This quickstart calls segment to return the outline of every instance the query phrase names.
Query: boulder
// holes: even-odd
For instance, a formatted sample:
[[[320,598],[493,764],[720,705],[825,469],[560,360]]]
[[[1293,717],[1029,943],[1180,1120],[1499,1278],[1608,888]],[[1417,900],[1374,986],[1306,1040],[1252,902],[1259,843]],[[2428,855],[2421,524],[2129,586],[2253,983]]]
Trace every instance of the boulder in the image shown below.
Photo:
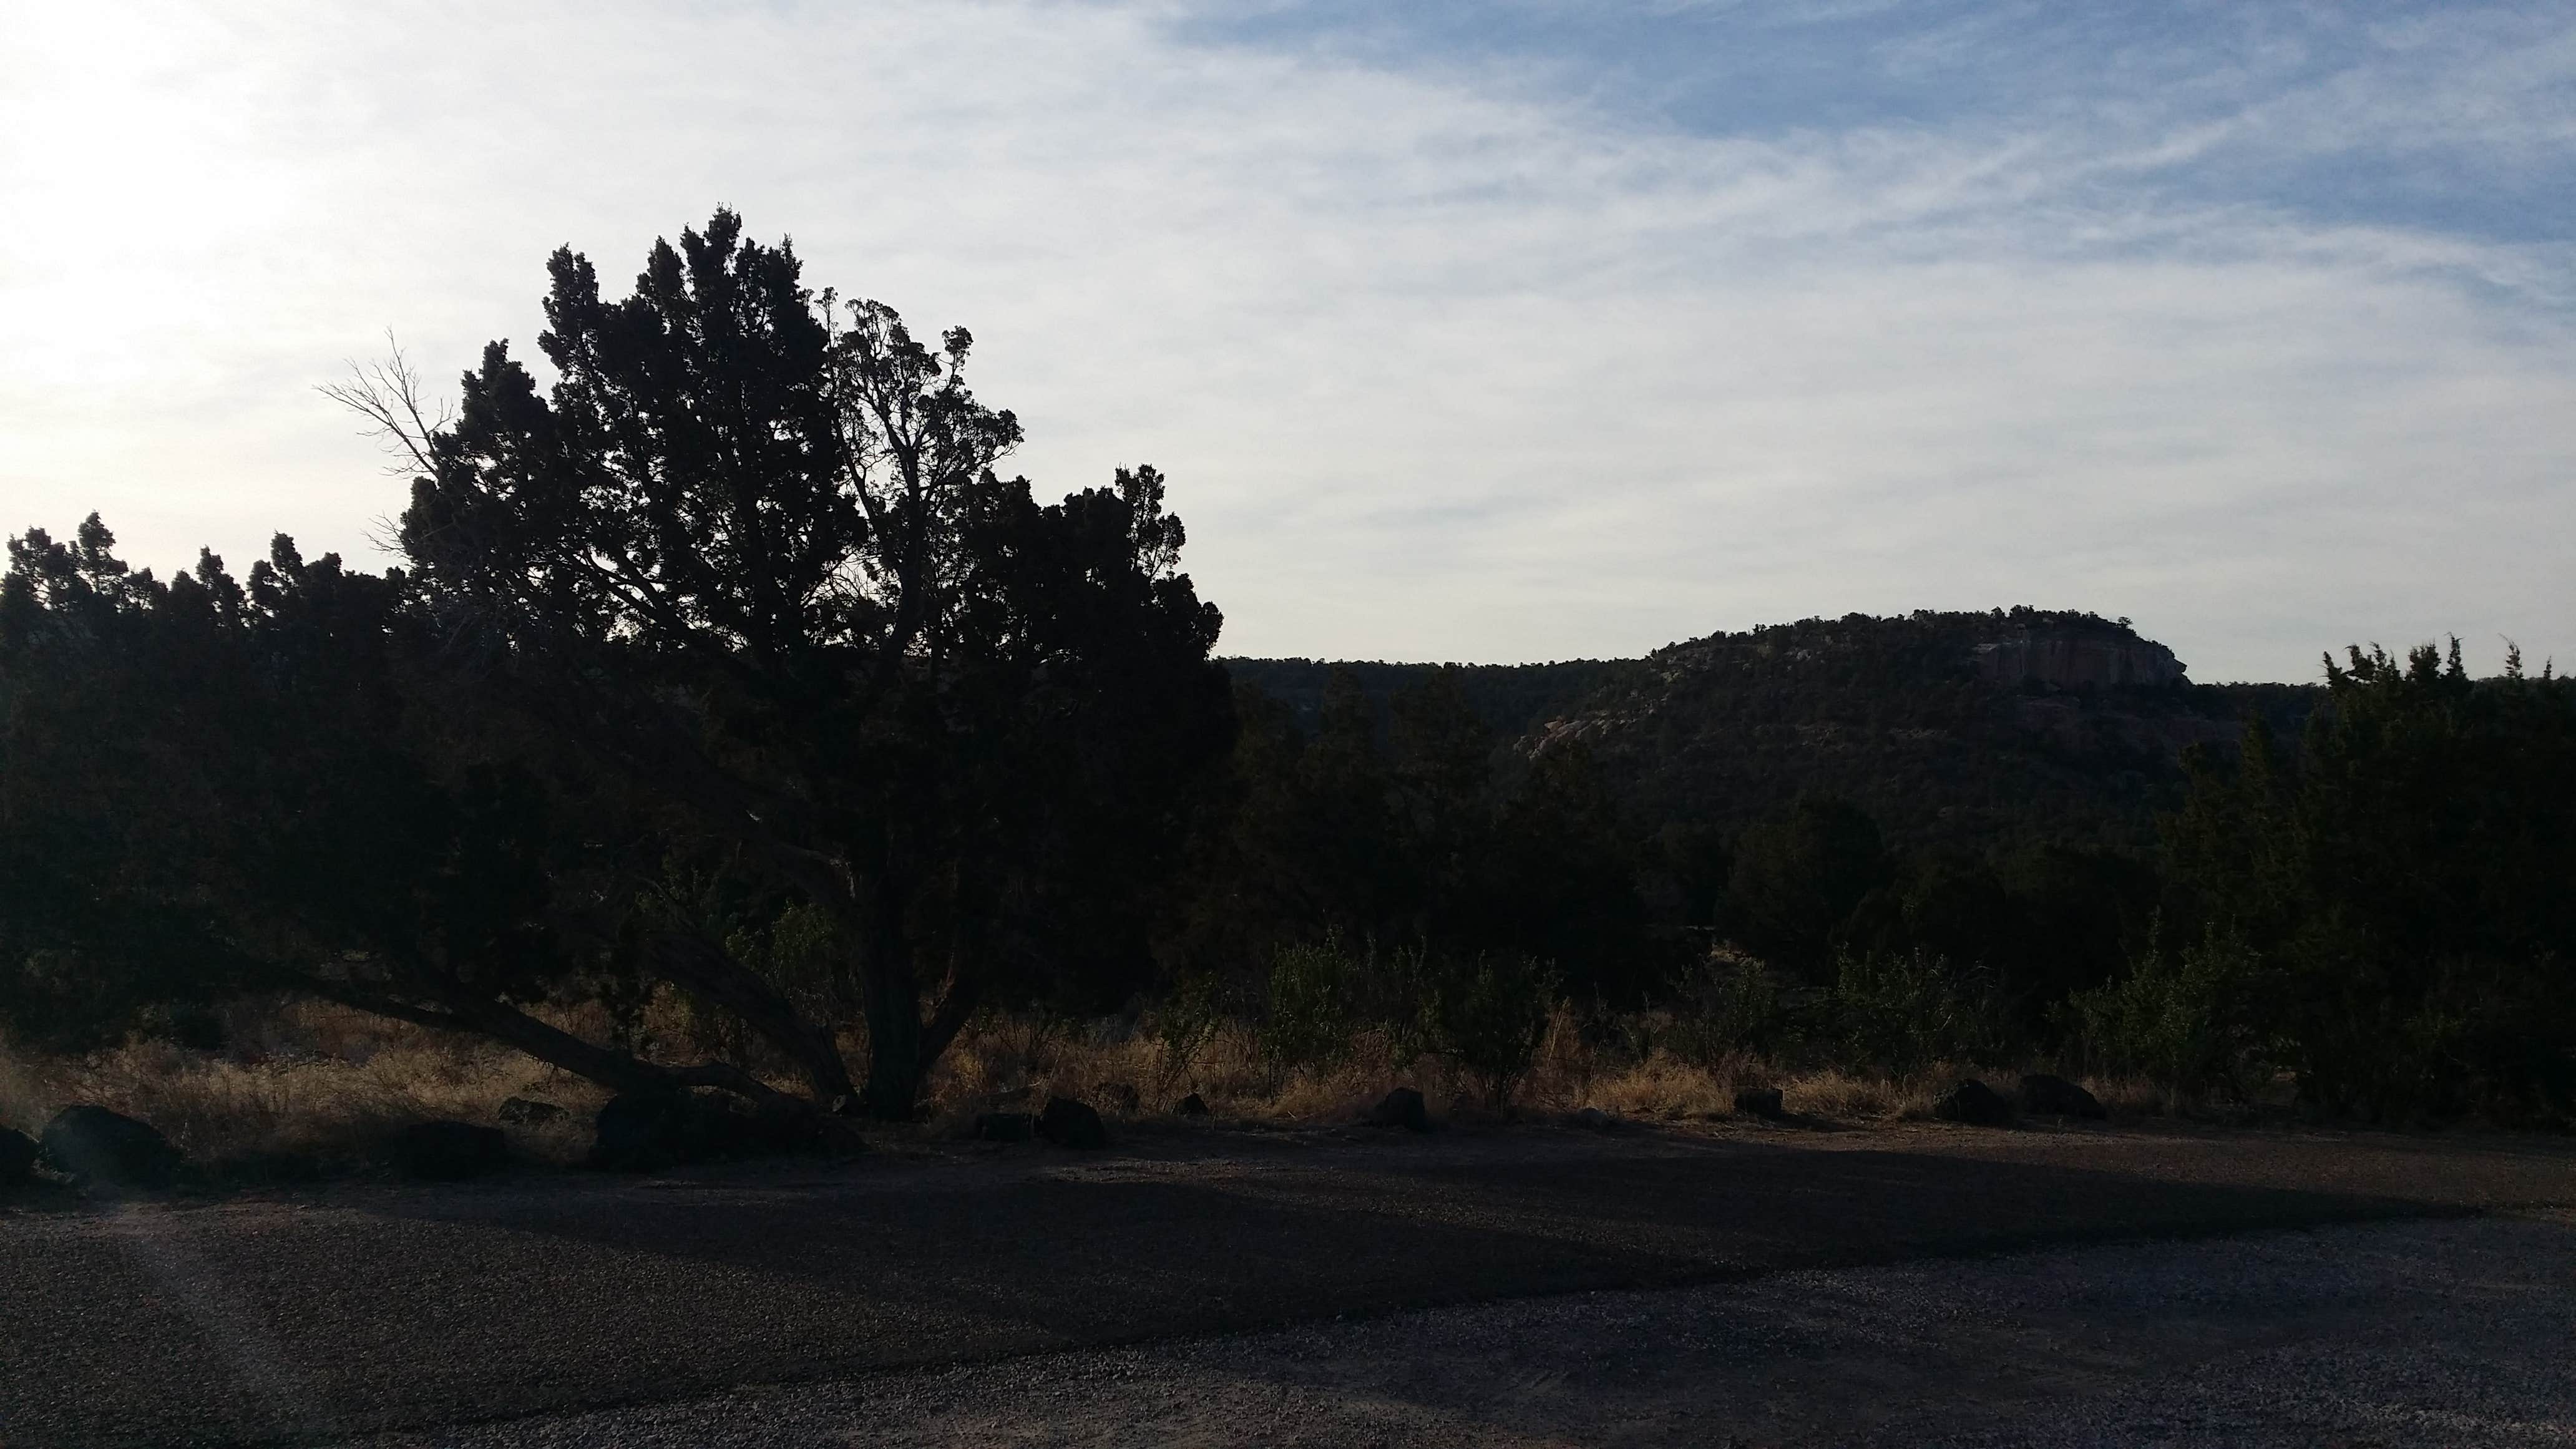
[[[1418,1133],[1430,1132],[1431,1126],[1424,1098],[1418,1090],[1408,1087],[1397,1087],[1371,1108],[1365,1119],[1368,1125],[1380,1127],[1399,1127]]]
[[[731,1113],[732,1139],[718,1154],[726,1156],[759,1156],[813,1152],[822,1146],[820,1115],[806,1102],[796,1099],[772,1100],[760,1103],[747,1112]]]
[[[678,1164],[742,1155],[759,1147],[759,1134],[750,1114],[735,1110],[721,1100],[684,1090],[621,1093],[602,1106],[595,1119],[595,1142],[589,1159],[592,1166],[609,1170],[652,1171]]]
[[[1194,1091],[1183,1098],[1173,1109],[1175,1115],[1186,1117],[1203,1117],[1209,1115],[1209,1107],[1200,1094]]]
[[[2048,1074],[2028,1074],[2021,1077],[2019,1087],[2021,1110],[2033,1115],[2104,1119],[2108,1115],[2100,1101],[2086,1089],[2068,1079]]]
[[[1034,1133],[1036,1119],[1034,1115],[1026,1112],[988,1112],[977,1115],[974,1126],[974,1137],[978,1140],[1000,1142],[1020,1142],[1030,1140]]]
[[[529,1098],[514,1096],[502,1102],[497,1112],[498,1120],[506,1125],[533,1127],[549,1125],[563,1120],[569,1115],[568,1110],[559,1105]]]
[[[42,1131],[39,1148],[45,1161],[78,1182],[128,1187],[161,1188],[169,1186],[184,1158],[161,1133],[147,1124],[98,1106],[84,1104],[63,1108]]]
[[[0,1128],[0,1192],[25,1185],[33,1180],[40,1150],[35,1140],[13,1129]]]
[[[1985,1126],[2009,1126],[2014,1119],[2012,1104],[1981,1081],[1969,1079],[1958,1083],[1933,1104],[1932,1115],[1940,1120]]]
[[[476,1177],[507,1167],[509,1159],[507,1142],[500,1129],[452,1120],[435,1120],[410,1124],[395,1132],[386,1144],[388,1161],[404,1176],[428,1180],[459,1180]]]
[[[1083,1149],[1100,1149],[1109,1145],[1104,1122],[1095,1108],[1075,1099],[1050,1095],[1035,1125],[1036,1135],[1060,1147]]]
[[[1125,1082],[1111,1082],[1102,1085],[1098,1092],[1103,1104],[1113,1111],[1123,1115],[1135,1115],[1141,1106],[1141,1097],[1137,1088]]]
[[[836,1157],[851,1157],[867,1153],[869,1146],[862,1125],[848,1116],[836,1114],[823,1114],[814,1120],[815,1144],[821,1151]]]
[[[1785,1116],[1784,1096],[1781,1089],[1774,1087],[1739,1088],[1732,1097],[1736,1113],[1767,1119],[1779,1119]]]
[[[1590,1131],[1607,1132],[1616,1130],[1621,1121],[1615,1116],[1596,1107],[1586,1106],[1572,1114],[1570,1124]]]
[[[226,1184],[238,1186],[276,1186],[303,1185],[321,1182],[329,1175],[324,1161],[312,1153],[286,1150],[235,1153],[211,1165],[211,1173]]]

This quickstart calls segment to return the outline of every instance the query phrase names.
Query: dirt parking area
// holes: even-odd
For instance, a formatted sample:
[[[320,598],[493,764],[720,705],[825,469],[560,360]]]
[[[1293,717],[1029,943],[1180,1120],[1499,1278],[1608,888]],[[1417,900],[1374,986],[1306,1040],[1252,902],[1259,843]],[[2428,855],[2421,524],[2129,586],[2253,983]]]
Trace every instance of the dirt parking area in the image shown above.
[[[1425,1138],[1350,1130],[1267,1134],[1173,1126],[1129,1131],[1112,1152],[1076,1155],[1032,1145],[630,1179],[548,1176],[439,1189],[359,1187],[228,1200],[10,1212],[0,1223],[0,1444],[315,1442],[391,1433],[401,1442],[640,1442],[667,1415],[677,1442],[716,1442],[706,1425],[753,1400],[789,1414],[763,1442],[1291,1442],[1581,1442],[1865,1442],[1871,1433],[1968,1436],[2012,1403],[2104,1403],[2163,1374],[2260,1386],[2241,1366],[2300,1347],[2384,1356],[2405,1330],[2372,1303],[2419,1303],[2427,1353],[2493,1358],[2518,1339],[2474,1340],[2435,1290],[2507,1283],[2515,1252],[2563,1268],[2576,1154],[2563,1140],[2153,1128],[1448,1132]],[[2400,1293],[2385,1268],[2265,1294],[2252,1267],[2313,1249],[2338,1263],[2416,1261],[2430,1244],[2463,1244]],[[1905,1419],[1976,1382],[1964,1420]],[[2521,1323],[2564,1322],[2563,1299],[2534,1300]]]
[[[1510,1300],[1245,1335],[727,1393],[693,1400],[369,1440],[369,1449],[833,1445],[1553,1446],[1568,1445],[2142,1446],[2564,1446],[2576,1439],[2576,1216],[2545,1215],[2383,1223],[1772,1275],[1745,1283]]]

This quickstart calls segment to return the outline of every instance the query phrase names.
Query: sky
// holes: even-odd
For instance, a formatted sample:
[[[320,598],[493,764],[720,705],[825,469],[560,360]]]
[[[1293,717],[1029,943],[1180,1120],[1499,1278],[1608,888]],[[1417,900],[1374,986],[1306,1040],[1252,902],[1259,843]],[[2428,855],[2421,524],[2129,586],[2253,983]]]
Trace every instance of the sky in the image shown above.
[[[652,243],[731,205],[759,237],[792,236],[811,283],[892,303],[920,330],[971,327],[977,392],[1028,428],[1015,464],[1049,498],[1147,461],[1170,474],[1198,586],[1226,612],[1225,654],[1499,662],[1632,655],[1695,635],[1811,616],[2033,605],[2131,617],[2205,679],[2316,679],[2323,650],[2459,636],[2480,673],[2515,639],[2530,659],[2576,660],[2576,8],[2536,4],[1885,3],[1881,0],[1105,3],[199,3],[9,0],[0,123],[0,531],[106,516],[131,563],[184,567],[202,544],[245,566],[277,530],[371,568],[405,485],[319,386],[398,342],[445,391],[492,337],[533,358],[547,253],[566,243],[626,279]]]

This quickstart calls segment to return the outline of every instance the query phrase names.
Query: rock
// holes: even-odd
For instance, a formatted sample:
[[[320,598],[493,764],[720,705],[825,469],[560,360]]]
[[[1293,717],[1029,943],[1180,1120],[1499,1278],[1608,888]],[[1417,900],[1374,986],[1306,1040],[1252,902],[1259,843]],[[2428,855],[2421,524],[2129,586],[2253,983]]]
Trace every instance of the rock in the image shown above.
[[[802,1100],[765,1101],[746,1113],[735,1113],[735,1138],[720,1155],[737,1156],[776,1155],[815,1151],[822,1143],[819,1114]]]
[[[2020,1077],[2020,1104],[2023,1111],[2035,1115],[2103,1119],[2107,1117],[2106,1109],[2088,1090],[2065,1078],[2048,1074],[2028,1074]]]
[[[325,1162],[310,1153],[280,1150],[247,1152],[232,1155],[212,1165],[213,1175],[228,1184],[277,1186],[310,1184],[324,1181],[327,1175]]]
[[[35,1140],[13,1129],[0,1128],[0,1192],[32,1182],[40,1150]]]
[[[127,1187],[167,1188],[184,1159],[162,1134],[147,1124],[100,1107],[84,1104],[63,1108],[42,1131],[39,1145],[44,1161],[77,1181]]]
[[[1104,1104],[1111,1110],[1123,1115],[1134,1115],[1140,1108],[1141,1098],[1137,1088],[1130,1084],[1122,1082],[1111,1082],[1103,1085],[1098,1092]]]
[[[1035,1127],[1037,1135],[1060,1147],[1083,1149],[1099,1149],[1108,1146],[1108,1138],[1103,1121],[1095,1109],[1075,1099],[1050,1095]]]
[[[1621,1124],[1617,1117],[1596,1107],[1586,1106],[1575,1112],[1570,1119],[1572,1125],[1588,1130],[1603,1132],[1614,1131]]]
[[[602,1106],[595,1120],[595,1142],[589,1159],[592,1166],[609,1170],[651,1171],[682,1163],[736,1156],[761,1149],[763,1133],[751,1114],[734,1109],[722,1100],[683,1090],[621,1093]]]
[[[529,1098],[514,1096],[502,1102],[497,1112],[498,1120],[506,1125],[530,1127],[550,1125],[561,1121],[569,1116],[568,1110],[559,1105]]]
[[[1978,1080],[1968,1079],[1960,1082],[1936,1101],[1932,1110],[1936,1119],[1984,1126],[2009,1126],[2014,1118],[2013,1108],[2007,1100]]]
[[[817,1118],[814,1123],[816,1146],[824,1152],[837,1157],[860,1156],[870,1150],[861,1125],[843,1115],[827,1114]]]
[[[1383,1127],[1399,1127],[1418,1133],[1430,1132],[1431,1126],[1423,1096],[1418,1090],[1407,1087],[1399,1087],[1392,1090],[1371,1109],[1365,1119],[1368,1125]]]
[[[1779,1119],[1785,1116],[1784,1096],[1781,1089],[1774,1087],[1739,1088],[1734,1094],[1733,1103],[1736,1113],[1767,1119]]]
[[[428,1180],[460,1180],[480,1176],[507,1166],[509,1159],[507,1140],[499,1129],[451,1120],[435,1120],[407,1125],[393,1134],[386,1144],[388,1161],[405,1176]]]
[[[1200,1094],[1194,1091],[1182,1099],[1173,1109],[1175,1115],[1186,1117],[1203,1117],[1209,1115],[1209,1107]]]
[[[978,1140],[1001,1142],[1018,1142],[1030,1140],[1034,1132],[1036,1120],[1033,1114],[1022,1112],[988,1112],[977,1115],[974,1127],[974,1137]]]

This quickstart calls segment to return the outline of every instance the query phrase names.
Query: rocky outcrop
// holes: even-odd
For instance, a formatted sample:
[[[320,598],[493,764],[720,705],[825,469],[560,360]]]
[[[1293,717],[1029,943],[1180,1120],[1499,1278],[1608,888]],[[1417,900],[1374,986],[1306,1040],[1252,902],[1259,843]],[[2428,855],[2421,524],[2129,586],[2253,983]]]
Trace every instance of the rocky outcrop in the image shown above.
[[[2126,627],[2110,624],[2053,624],[2018,627],[1974,646],[1972,657],[1980,675],[1990,682],[2010,686],[2034,683],[2062,689],[2162,686],[2182,681],[2186,668],[2168,647],[2138,636]]]

